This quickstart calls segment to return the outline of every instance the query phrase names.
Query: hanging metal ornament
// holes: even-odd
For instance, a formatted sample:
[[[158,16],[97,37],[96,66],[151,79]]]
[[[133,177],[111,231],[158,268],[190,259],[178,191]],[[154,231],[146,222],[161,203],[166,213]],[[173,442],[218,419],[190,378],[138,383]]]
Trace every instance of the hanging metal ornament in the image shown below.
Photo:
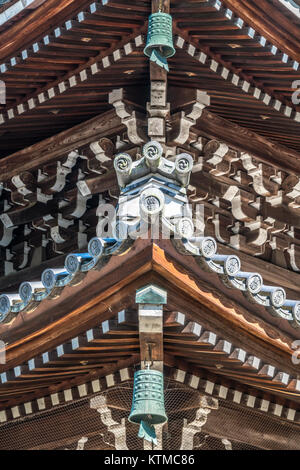
[[[160,11],[149,16],[149,20],[147,42],[146,46],[144,50],[145,55],[149,57],[151,61],[152,61],[169,72],[169,69],[167,61],[168,58],[173,56],[176,52],[173,43],[172,16],[166,13]]]
[[[157,445],[157,439],[154,425],[166,423],[168,419],[166,415],[164,401],[164,375],[160,371],[148,369],[137,371],[134,376],[134,384],[132,408],[128,419],[132,423],[140,424],[138,437],[154,443],[152,444]]]

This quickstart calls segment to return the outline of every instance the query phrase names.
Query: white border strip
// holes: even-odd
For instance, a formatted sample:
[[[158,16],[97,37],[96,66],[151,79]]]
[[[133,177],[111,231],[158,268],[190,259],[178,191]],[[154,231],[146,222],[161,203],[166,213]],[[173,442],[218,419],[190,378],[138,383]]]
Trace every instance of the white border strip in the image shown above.
[[[285,117],[289,118],[299,123],[299,112],[290,106],[286,105],[257,87],[252,86],[248,81],[240,77],[235,73],[231,72],[224,66],[215,60],[210,58],[199,49],[196,49],[196,53],[193,58],[204,65],[208,61],[210,70],[217,74],[226,81],[230,82],[235,86],[241,89],[245,93],[252,96]],[[180,48],[184,49],[187,54],[191,44],[178,35],[175,41],[175,45]],[[183,47],[186,43],[186,48]]]
[[[115,51],[115,54],[110,54],[100,59],[96,62],[77,73],[76,73],[67,79],[64,79],[55,86],[50,84],[42,91],[38,93],[38,95],[25,100],[24,102],[14,107],[2,112],[0,115],[0,125],[5,123],[11,119],[18,117],[18,114],[26,112],[36,108],[47,101],[65,93],[68,90],[86,80],[88,76],[97,74],[113,65],[118,61],[120,57],[124,57],[126,54],[125,47],[127,50],[127,56],[142,44],[144,44],[144,40],[143,35],[139,35],[130,42]],[[131,45],[129,53],[129,43]]]

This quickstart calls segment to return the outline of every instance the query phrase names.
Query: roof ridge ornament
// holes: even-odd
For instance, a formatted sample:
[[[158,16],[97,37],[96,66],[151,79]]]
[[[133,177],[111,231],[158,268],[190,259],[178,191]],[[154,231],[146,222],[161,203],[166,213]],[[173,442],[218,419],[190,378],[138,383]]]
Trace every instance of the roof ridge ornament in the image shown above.
[[[128,186],[131,183],[147,175],[154,174],[156,173],[173,180],[181,187],[187,187],[189,184],[191,174],[193,166],[193,159],[191,155],[186,153],[182,153],[178,154],[173,162],[163,156],[164,150],[161,144],[155,141],[150,141],[143,146],[142,155],[140,159],[133,161],[130,155],[124,152],[117,154],[114,160],[114,166],[117,176],[119,186],[121,190]]]
[[[175,50],[173,42],[172,16],[167,13],[159,12],[154,13],[149,16],[147,43],[143,53],[151,59],[149,60],[168,71],[169,69],[167,59],[175,55]]]

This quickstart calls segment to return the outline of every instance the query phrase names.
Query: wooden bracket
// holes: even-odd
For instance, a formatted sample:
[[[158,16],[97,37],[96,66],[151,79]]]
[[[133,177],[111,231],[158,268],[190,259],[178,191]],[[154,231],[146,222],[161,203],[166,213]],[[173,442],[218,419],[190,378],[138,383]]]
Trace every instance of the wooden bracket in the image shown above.
[[[138,111],[135,110],[136,106],[129,102],[126,98],[126,94],[125,90],[121,88],[113,90],[109,95],[109,103],[113,105],[115,109],[117,116],[121,119],[122,123],[127,127],[127,131],[128,137],[131,143],[138,145],[145,143],[147,139],[146,135],[143,130],[145,126],[144,121],[144,116]]]
[[[188,423],[188,421],[184,418],[184,424],[182,430],[182,441],[180,450],[193,450],[194,446],[194,437],[196,434],[201,432],[203,426],[206,424],[208,417],[212,410],[218,410],[219,406],[218,400],[212,397],[204,396],[201,395],[199,398],[199,407],[196,413],[196,417],[193,422]]]
[[[210,98],[208,94],[200,90],[188,90],[190,89],[181,90],[178,94],[178,88],[171,87],[168,92],[168,99],[172,104],[172,111],[176,111],[172,116],[172,127],[167,139],[169,145],[182,145],[189,141],[191,127],[196,125],[197,121],[201,116],[204,109],[210,105]]]

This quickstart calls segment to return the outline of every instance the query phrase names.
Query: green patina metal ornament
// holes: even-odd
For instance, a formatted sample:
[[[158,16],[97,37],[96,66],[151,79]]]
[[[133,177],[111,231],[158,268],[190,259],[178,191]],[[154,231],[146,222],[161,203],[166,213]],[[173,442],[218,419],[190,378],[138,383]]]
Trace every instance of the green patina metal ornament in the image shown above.
[[[167,304],[167,291],[153,284],[148,285],[141,288],[136,291],[136,295],[135,302],[138,304],[151,304],[162,305]]]
[[[158,65],[169,71],[167,60],[168,58],[173,56],[176,52],[173,44],[172,16],[166,13],[158,12],[150,15],[149,20],[147,43],[144,51],[145,55],[149,57],[151,61],[155,62]]]
[[[134,385],[132,406],[130,415],[128,419],[132,423],[140,424],[138,436],[139,437],[157,445],[157,440],[154,425],[162,424],[168,421],[165,410],[164,399],[164,379],[163,375],[160,371],[147,369],[137,371],[134,376]]]

